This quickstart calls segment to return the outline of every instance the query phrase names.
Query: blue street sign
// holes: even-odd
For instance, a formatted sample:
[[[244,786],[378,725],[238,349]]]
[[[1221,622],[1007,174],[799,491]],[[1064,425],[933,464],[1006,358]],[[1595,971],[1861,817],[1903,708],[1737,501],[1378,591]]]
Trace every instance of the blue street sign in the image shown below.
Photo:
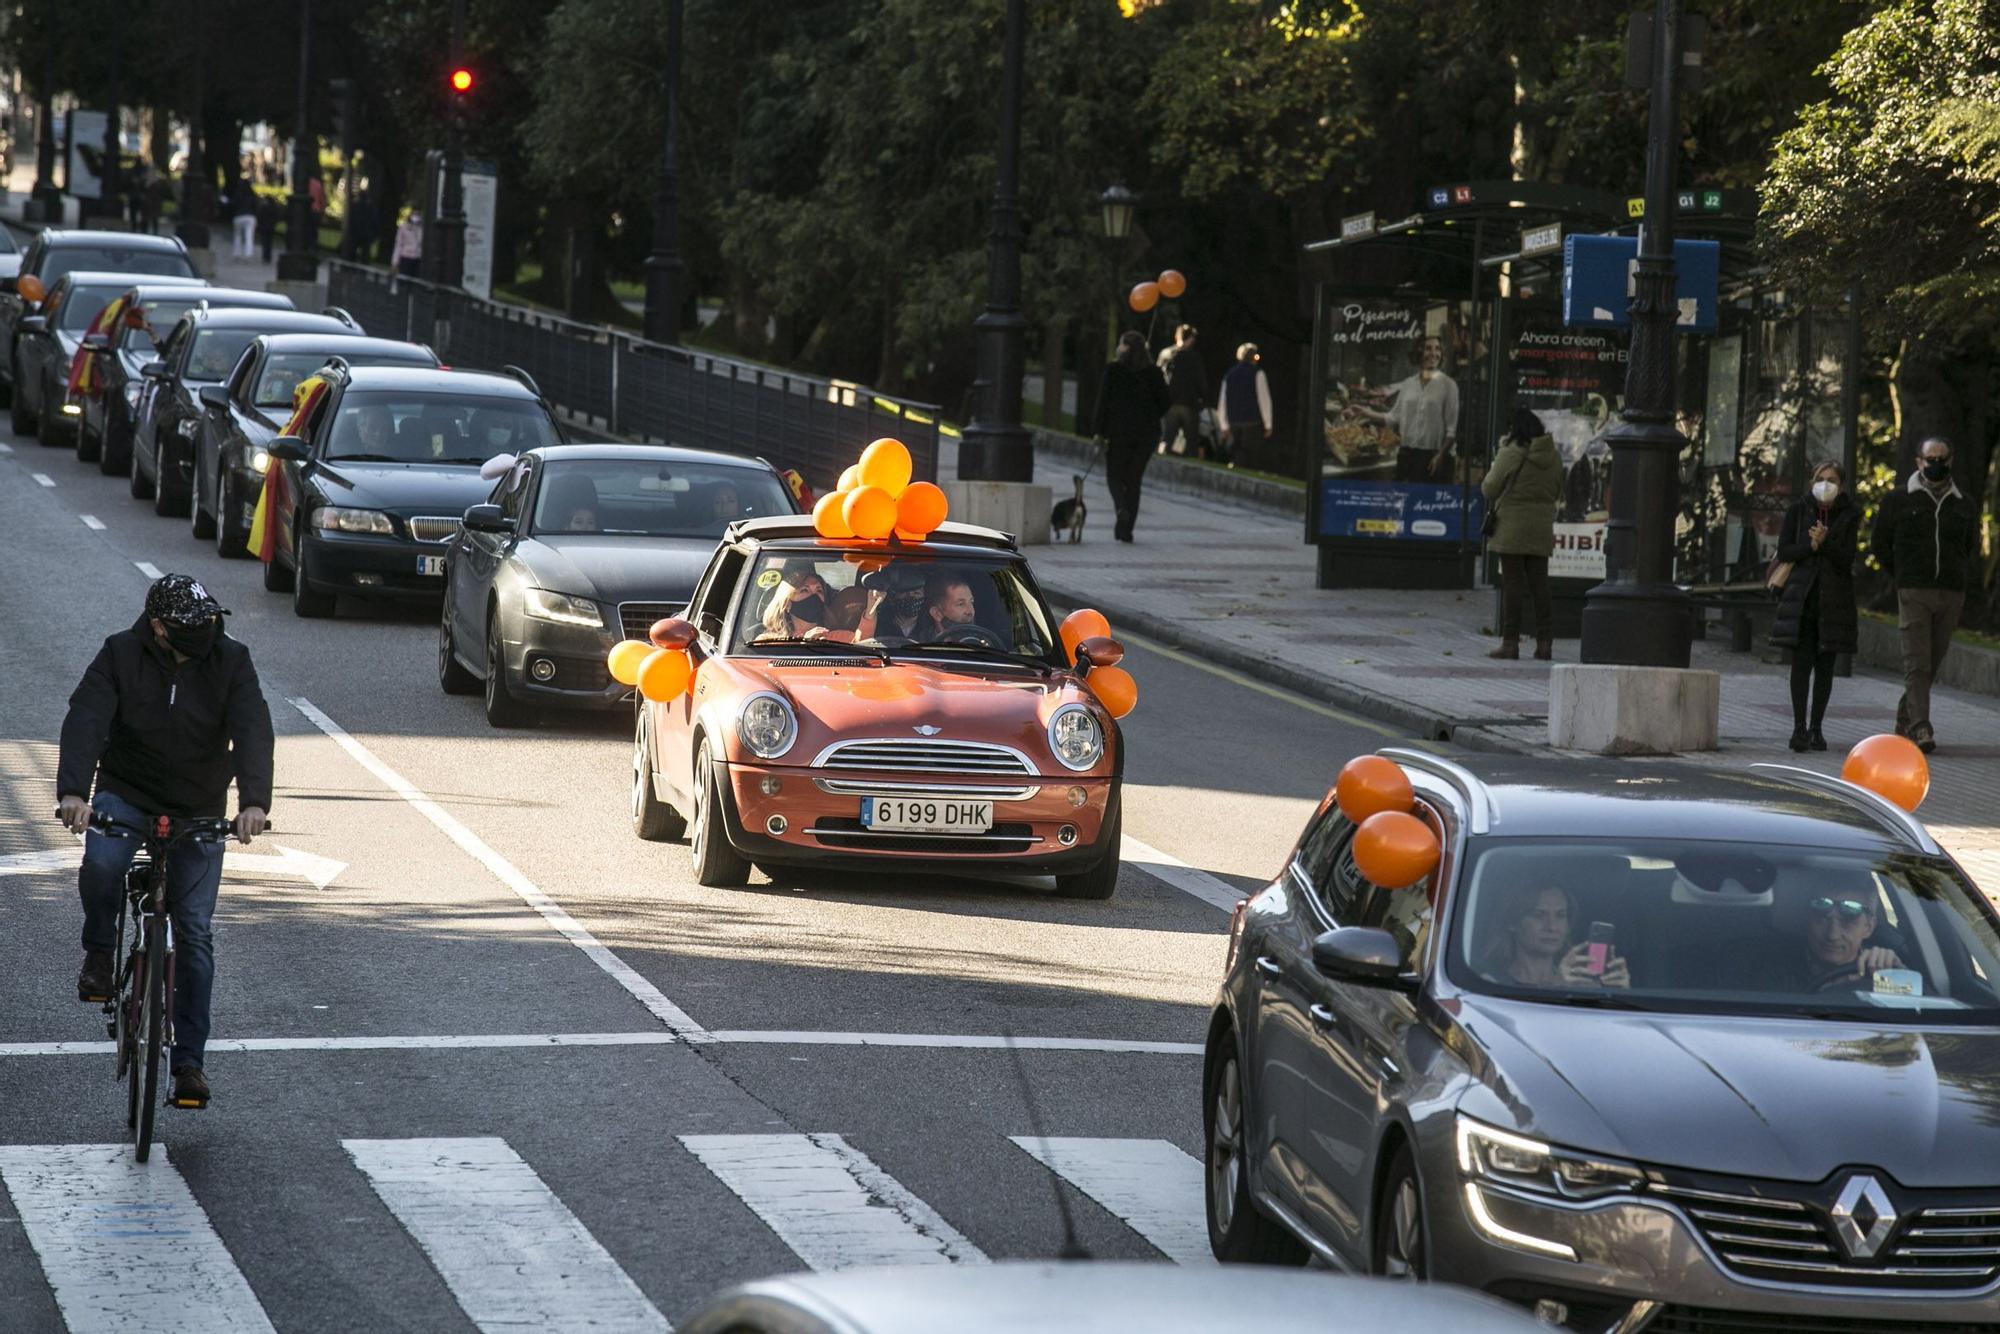
[[[1600,328],[1629,328],[1629,310],[1637,264],[1637,237],[1571,235],[1564,240],[1563,308],[1565,325]],[[1712,333],[1717,327],[1720,243],[1706,240],[1677,240],[1674,245],[1675,294],[1679,309],[1675,326],[1683,333]]]

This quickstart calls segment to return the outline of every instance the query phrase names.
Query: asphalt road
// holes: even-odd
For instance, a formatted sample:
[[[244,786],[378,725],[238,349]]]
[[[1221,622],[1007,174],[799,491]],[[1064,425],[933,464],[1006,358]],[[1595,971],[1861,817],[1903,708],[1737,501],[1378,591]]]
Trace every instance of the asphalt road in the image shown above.
[[[538,1326],[658,1330],[724,1284],[777,1272],[868,1261],[1051,1257],[1064,1246],[1059,1200],[1093,1256],[1202,1260],[1197,1057],[1221,963],[1230,893],[1269,878],[1341,761],[1394,733],[1144,645],[1130,645],[1142,703],[1126,724],[1128,864],[1111,902],[1062,902],[1044,882],[788,874],[728,892],[693,885],[685,846],[641,844],[628,827],[629,715],[561,719],[519,734],[489,730],[475,701],[441,695],[434,678],[435,609],[345,605],[333,622],[300,621],[257,577],[65,453],[0,435],[0,804],[0,1322],[0,1329],[464,1330],[525,1316]],[[194,572],[233,610],[230,631],[254,650],[278,732],[276,832],[228,871],[219,913],[211,1108],[163,1114],[154,1164],[134,1168],[97,1011],[72,999],[79,922],[72,870],[23,870],[19,855],[75,847],[50,817],[58,730],[68,694],[102,637],[136,618],[151,570]]]

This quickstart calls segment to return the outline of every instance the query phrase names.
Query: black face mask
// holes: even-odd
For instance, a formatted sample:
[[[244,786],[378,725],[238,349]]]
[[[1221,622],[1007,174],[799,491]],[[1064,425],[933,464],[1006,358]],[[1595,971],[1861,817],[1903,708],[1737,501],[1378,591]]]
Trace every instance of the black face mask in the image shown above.
[[[1932,482],[1942,482],[1949,478],[1951,473],[1951,465],[1949,460],[1925,460],[1922,464],[1922,471],[1926,479]]]
[[[908,618],[917,616],[922,610],[924,603],[922,590],[910,593],[898,593],[891,598],[890,605],[893,613],[899,617]]]
[[[198,626],[184,626],[167,623],[166,628],[167,642],[174,650],[190,658],[197,659],[204,658],[213,650],[222,634],[220,618],[216,617]]]

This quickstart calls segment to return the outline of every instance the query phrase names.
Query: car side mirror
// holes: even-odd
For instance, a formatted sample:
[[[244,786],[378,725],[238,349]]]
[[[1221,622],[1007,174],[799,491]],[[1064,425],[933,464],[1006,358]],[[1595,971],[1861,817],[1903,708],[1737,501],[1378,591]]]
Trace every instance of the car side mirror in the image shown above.
[[[1392,934],[1380,928],[1351,926],[1325,932],[1314,939],[1311,952],[1314,967],[1323,975],[1334,980],[1365,986],[1407,990],[1415,990],[1415,981],[1405,970],[1400,946]]]
[[[1094,668],[1115,666],[1122,661],[1124,651],[1121,644],[1107,636],[1092,636],[1079,642],[1076,652],[1076,662],[1087,671]]]
[[[218,410],[227,410],[229,406],[229,397],[226,389],[220,384],[204,384],[198,391],[198,397],[206,407]]]
[[[696,628],[692,623],[681,617],[670,617],[655,623],[649,634],[650,641],[655,648],[687,650],[695,646],[698,636]]]
[[[46,286],[38,276],[30,275],[18,276],[15,285],[15,290],[28,304],[39,304],[46,295]]]
[[[167,376],[167,367],[165,361],[155,360],[145,363],[141,368],[141,375],[148,379],[161,379]]]
[[[303,440],[295,436],[280,436],[275,438],[267,445],[266,450],[270,457],[284,461],[303,464],[309,460],[309,452]]]
[[[37,334],[45,332],[47,328],[47,318],[43,315],[37,314],[22,317],[17,323],[17,332],[21,334]]]
[[[110,341],[108,334],[100,332],[86,334],[81,344],[84,349],[91,351],[103,351],[109,347]]]
[[[489,533],[505,533],[513,531],[515,525],[513,519],[507,516],[501,506],[491,503],[480,503],[469,507],[462,516],[463,527],[469,531]]]

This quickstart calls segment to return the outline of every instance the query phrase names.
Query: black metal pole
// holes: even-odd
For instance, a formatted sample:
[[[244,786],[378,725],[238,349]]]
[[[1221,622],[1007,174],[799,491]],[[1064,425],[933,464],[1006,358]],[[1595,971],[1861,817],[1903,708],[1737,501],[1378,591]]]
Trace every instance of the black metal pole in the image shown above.
[[[317,276],[317,238],[310,197],[311,163],[315,142],[310,125],[310,66],[311,0],[299,0],[300,35],[296,119],[293,146],[293,176],[286,251],[279,267],[279,277],[290,280],[313,281]]]
[[[462,185],[464,98],[473,94],[468,92],[454,96],[447,130],[438,228],[440,255],[437,280],[446,287],[460,287],[463,279],[464,237],[466,226]],[[461,67],[464,57],[465,0],[453,0],[451,15],[450,58],[452,72]]]
[[[1021,228],[1019,198],[1019,152],[1023,89],[1023,54],[1026,22],[1024,0],[1007,0],[996,178],[989,236],[989,291],[986,309],[974,324],[978,345],[973,420],[965,429],[959,455],[959,478],[969,480],[1028,482],[1034,476],[1031,438],[1020,422],[1026,321],[1021,311]]]
[[[108,66],[108,102],[104,145],[105,151],[104,167],[100,175],[99,210],[101,215],[110,218],[121,217],[123,210],[119,201],[120,189],[122,141],[120,103],[120,34],[123,24],[122,5],[114,5],[106,33]]]
[[[682,44],[683,0],[666,0],[666,66],[664,72],[664,134],[655,201],[652,251],[646,262],[645,336],[650,340],[668,344],[679,343],[684,266],[678,251],[677,130]]]
[[[191,25],[195,36],[191,61],[191,111],[188,130],[188,151],[181,184],[181,204],[177,232],[191,244],[206,246],[208,242],[204,224],[208,221],[206,209],[205,114],[205,53],[206,49],[205,0],[193,0]]]
[[[31,196],[42,205],[44,221],[60,221],[60,212],[50,216],[50,211],[59,208],[60,194],[55,181],[55,155],[54,118],[52,92],[53,80],[45,75],[37,101],[37,138],[36,179]]]
[[[1685,442],[1675,423],[1677,314],[1673,254],[1680,50],[1681,0],[1656,0],[1653,18],[1653,61],[1645,208],[1640,234],[1625,407],[1620,422],[1611,432],[1610,512],[1606,541],[1606,580],[1588,592],[1583,613],[1581,657],[1584,663],[1684,668],[1689,666],[1692,629],[1690,599],[1673,583],[1676,521],[1679,509],[1679,463]]]

